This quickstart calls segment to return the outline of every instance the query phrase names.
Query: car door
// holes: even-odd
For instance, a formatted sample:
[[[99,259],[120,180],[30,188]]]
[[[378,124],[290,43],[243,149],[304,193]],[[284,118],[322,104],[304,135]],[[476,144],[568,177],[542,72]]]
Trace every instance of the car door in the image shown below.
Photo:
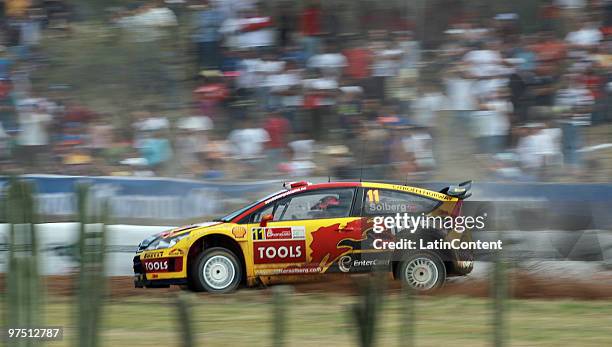
[[[439,201],[410,193],[391,189],[384,189],[376,187],[367,187],[363,189],[362,216],[372,222],[377,217],[394,217],[398,214],[401,216],[405,215],[423,218],[441,204]],[[374,248],[373,239],[380,238],[388,240],[396,240],[399,233],[410,233],[411,229],[392,227],[394,228],[386,228],[380,233],[376,234],[370,232],[367,239],[362,242],[362,252],[360,253],[359,264],[365,267],[384,266],[388,265],[394,252],[390,250],[378,250]]]
[[[359,212],[353,209],[356,198],[356,188],[350,187],[321,189],[298,193],[269,204],[253,214],[248,228],[253,241],[253,259],[255,275],[308,274],[325,273],[342,256],[353,251],[352,246],[340,245],[343,240],[360,241],[363,237]],[[266,214],[273,215],[272,220],[263,225],[259,223]]]

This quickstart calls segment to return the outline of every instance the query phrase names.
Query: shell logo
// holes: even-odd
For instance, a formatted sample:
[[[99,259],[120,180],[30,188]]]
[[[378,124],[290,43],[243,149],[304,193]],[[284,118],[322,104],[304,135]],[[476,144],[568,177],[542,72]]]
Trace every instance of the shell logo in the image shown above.
[[[237,238],[244,238],[247,232],[245,227],[243,227],[237,226],[232,229],[232,234]]]

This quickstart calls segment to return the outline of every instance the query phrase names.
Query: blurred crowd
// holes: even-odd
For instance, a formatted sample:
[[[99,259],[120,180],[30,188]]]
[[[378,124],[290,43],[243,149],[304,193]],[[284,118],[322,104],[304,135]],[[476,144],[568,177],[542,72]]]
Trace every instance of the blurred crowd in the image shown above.
[[[315,0],[258,2],[254,0],[126,1],[124,6],[111,8],[105,24],[116,29],[130,46],[126,53],[131,63],[125,73],[133,100],[159,95],[174,100],[178,84],[191,89],[191,101],[170,103],[171,112],[153,105],[126,112],[122,123],[104,110],[89,109],[87,100],[79,100],[70,85],[39,86],[31,77],[34,70],[47,68],[40,62],[44,54],[43,41],[71,38],[73,22],[79,20],[75,8],[62,1],[3,1],[0,35],[0,158],[4,172],[110,175],[158,175],[212,179],[328,175],[343,178],[367,177],[382,179],[431,179],[444,164],[440,160],[442,150],[470,158],[482,169],[482,178],[521,181],[553,180],[561,176],[580,176],[591,167],[584,157],[590,148],[607,148],[605,136],[587,144],[583,135],[588,128],[609,126],[612,116],[612,1],[541,1],[536,12],[537,22],[528,29],[517,11],[500,12],[488,17],[466,9],[456,11],[436,36],[424,31],[417,7],[407,9],[403,3],[326,3]],[[176,56],[189,56],[186,80],[176,78]],[[427,15],[436,22],[436,12],[428,11]]]

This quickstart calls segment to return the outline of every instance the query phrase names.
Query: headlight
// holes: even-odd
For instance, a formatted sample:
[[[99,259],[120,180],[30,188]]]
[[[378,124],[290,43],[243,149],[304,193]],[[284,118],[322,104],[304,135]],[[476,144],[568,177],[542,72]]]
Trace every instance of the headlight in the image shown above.
[[[189,235],[189,233],[185,233],[180,235],[163,238],[164,237],[160,237],[156,240],[151,243],[147,246],[146,250],[153,250],[169,248],[173,246],[181,240]]]

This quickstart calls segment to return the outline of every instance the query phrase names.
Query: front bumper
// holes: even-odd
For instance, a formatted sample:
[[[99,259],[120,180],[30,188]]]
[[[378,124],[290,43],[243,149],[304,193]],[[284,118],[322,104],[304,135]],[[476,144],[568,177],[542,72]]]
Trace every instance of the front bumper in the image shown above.
[[[140,255],[136,255],[133,259],[134,283],[135,288],[166,288],[172,285],[187,285],[187,279],[185,278],[157,279],[153,280],[147,279],[142,262],[140,258]]]
[[[167,288],[171,285],[187,285],[187,279],[169,279],[147,280],[144,274],[136,274],[134,277],[134,284],[135,288]]]

